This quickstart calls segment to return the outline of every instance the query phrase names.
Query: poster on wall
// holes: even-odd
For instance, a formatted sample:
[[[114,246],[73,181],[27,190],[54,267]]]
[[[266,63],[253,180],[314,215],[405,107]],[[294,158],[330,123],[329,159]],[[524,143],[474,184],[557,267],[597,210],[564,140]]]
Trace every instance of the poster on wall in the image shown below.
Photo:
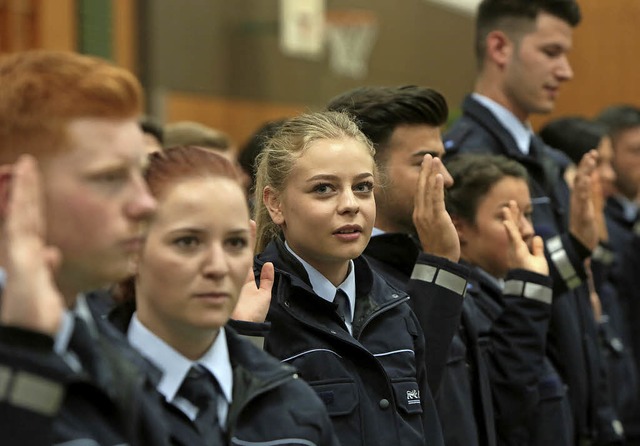
[[[318,59],[322,56],[324,48],[324,36],[326,0],[280,0],[280,48],[283,53],[290,56],[312,59]]]

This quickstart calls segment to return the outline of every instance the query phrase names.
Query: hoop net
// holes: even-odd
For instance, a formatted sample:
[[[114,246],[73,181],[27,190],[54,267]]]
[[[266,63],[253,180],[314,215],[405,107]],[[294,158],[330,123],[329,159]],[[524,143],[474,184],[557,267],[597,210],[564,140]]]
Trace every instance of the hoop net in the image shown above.
[[[326,30],[327,41],[329,49],[329,59],[330,67],[335,73],[357,79],[365,77],[368,71],[368,62],[378,34],[378,24],[375,15],[369,11],[353,10],[346,11],[329,11],[327,15]]]

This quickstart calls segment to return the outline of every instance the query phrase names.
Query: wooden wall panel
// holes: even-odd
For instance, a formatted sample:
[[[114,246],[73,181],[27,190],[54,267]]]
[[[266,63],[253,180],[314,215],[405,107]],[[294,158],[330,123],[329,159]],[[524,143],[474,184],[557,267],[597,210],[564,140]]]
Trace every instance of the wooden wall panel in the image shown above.
[[[126,68],[134,73],[138,73],[137,66],[137,53],[138,49],[137,38],[137,27],[136,6],[137,2],[133,0],[112,0],[112,25],[113,29],[112,33],[113,39],[112,45],[114,62],[120,66]]]
[[[235,143],[241,145],[263,124],[268,121],[293,116],[305,110],[305,106],[290,104],[269,103],[211,97],[175,92],[171,92],[165,97],[166,117],[166,123],[184,120],[196,121],[209,126],[223,131],[229,135]]]
[[[39,33],[38,48],[53,50],[77,50],[77,27],[76,0],[36,0],[38,6],[37,15],[37,26]]]
[[[77,25],[76,0],[0,0],[0,52],[11,52],[28,50],[32,49],[77,50]]]
[[[534,127],[538,127],[548,120],[568,114],[579,114],[591,117],[608,105],[622,102],[640,105],[640,62],[638,42],[640,42],[640,2],[636,0],[579,0],[583,14],[583,20],[574,33],[574,47],[570,55],[570,59],[574,72],[574,79],[563,86],[555,110],[551,115],[537,116],[533,119]]]

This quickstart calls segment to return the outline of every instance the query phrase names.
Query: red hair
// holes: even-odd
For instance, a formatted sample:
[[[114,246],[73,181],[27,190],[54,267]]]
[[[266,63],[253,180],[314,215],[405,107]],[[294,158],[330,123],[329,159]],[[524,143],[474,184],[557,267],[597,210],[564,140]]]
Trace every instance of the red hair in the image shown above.
[[[239,188],[244,192],[244,188],[240,184],[237,170],[231,161],[218,152],[196,146],[178,146],[149,154],[149,163],[145,173],[145,179],[152,195],[160,201],[166,192],[178,182],[198,178],[224,178],[229,179],[237,183]],[[112,290],[112,295],[115,301],[121,303],[132,301],[135,297],[135,278],[131,277],[115,285]],[[126,311],[132,310],[121,307]]]
[[[142,112],[142,87],[133,74],[104,60],[69,52],[39,51],[29,51],[5,56],[0,59],[0,164],[13,162],[21,153],[30,153],[37,157],[45,156],[65,149],[65,132],[69,121],[78,118],[133,119]]]
[[[165,191],[176,182],[193,178],[220,177],[230,179],[238,183],[238,171],[230,160],[218,152],[198,146],[178,146],[149,154],[149,163],[145,175],[145,179],[153,196],[160,199]]]

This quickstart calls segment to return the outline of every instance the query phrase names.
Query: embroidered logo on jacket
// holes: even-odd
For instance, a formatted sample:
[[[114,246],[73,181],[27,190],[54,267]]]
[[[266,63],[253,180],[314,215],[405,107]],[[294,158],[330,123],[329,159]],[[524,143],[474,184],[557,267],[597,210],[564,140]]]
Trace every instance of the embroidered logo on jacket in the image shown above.
[[[412,404],[420,404],[420,394],[419,390],[413,389],[415,390],[410,390],[406,391],[407,403],[411,405]]]

